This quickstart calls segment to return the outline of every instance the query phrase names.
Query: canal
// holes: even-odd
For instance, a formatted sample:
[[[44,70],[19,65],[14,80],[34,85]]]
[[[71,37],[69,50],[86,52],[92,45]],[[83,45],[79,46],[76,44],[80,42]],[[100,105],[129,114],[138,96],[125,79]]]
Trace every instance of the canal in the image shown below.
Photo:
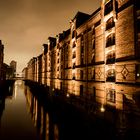
[[[14,82],[14,84],[7,85],[6,90],[0,92],[0,140],[10,140],[8,139],[17,140],[88,140],[95,139],[93,140],[106,139],[112,140],[135,139],[139,139],[140,135],[140,115],[139,108],[136,109],[137,113],[134,114],[133,112],[122,110],[115,110],[111,108],[106,107],[106,111],[100,109],[100,113],[98,112],[99,108],[96,106],[92,115],[88,115],[83,111],[75,107],[71,104],[55,100],[47,97],[43,90],[27,86],[23,81],[18,80]]]

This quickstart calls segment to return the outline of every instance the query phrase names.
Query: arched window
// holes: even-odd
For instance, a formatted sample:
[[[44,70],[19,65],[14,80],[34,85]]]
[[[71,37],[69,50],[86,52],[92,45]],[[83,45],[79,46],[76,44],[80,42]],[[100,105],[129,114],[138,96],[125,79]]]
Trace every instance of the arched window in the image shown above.
[[[77,46],[76,45],[75,40],[72,45],[73,48]]]
[[[112,51],[108,53],[106,57],[106,63],[109,64],[115,63],[115,51]]]
[[[109,69],[106,74],[107,74],[106,81],[111,82],[115,82],[115,69]]]
[[[106,23],[106,30],[108,30],[115,26],[115,23],[113,17],[112,17],[108,19]]]
[[[106,39],[106,47],[108,47],[114,45],[115,45],[115,33],[112,33],[108,35]]]
[[[76,58],[76,52],[74,50],[72,57],[73,59]]]

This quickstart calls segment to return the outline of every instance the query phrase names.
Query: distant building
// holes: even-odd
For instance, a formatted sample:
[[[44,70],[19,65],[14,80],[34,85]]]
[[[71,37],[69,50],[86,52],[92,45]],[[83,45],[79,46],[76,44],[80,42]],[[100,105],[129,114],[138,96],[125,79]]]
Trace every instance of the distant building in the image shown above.
[[[10,66],[4,63],[3,66],[3,75],[4,79],[8,80],[13,78],[14,72],[13,68]]]
[[[13,60],[10,62],[10,66],[13,70],[13,75],[14,73],[13,77],[17,75],[14,74],[16,74],[17,62]]]
[[[4,44],[3,46],[1,39],[0,41],[0,83],[3,79],[3,67],[4,53]]]

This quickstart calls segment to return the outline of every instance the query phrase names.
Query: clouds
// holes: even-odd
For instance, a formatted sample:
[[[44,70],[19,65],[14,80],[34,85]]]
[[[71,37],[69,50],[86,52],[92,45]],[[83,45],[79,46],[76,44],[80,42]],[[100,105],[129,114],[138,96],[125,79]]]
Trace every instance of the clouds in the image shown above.
[[[69,27],[69,20],[74,17],[77,12],[77,11],[81,11],[86,12],[91,14],[95,10],[99,7],[101,1],[97,0],[72,0],[68,1],[64,0],[0,0],[0,38],[5,46],[5,62],[8,63],[13,59],[17,61],[18,61],[18,69],[20,72],[25,65],[26,67],[26,64],[29,60],[31,57],[39,55],[42,51],[42,44],[46,43],[48,37],[57,35],[58,33],[68,29]]]

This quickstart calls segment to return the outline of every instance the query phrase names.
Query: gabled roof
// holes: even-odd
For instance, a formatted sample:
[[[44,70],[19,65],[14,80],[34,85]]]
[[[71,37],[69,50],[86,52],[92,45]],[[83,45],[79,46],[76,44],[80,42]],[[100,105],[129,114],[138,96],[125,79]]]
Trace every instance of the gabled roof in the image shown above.
[[[92,16],[90,15],[89,14],[78,11],[76,15],[75,16],[72,21],[76,20],[76,28],[77,28],[81,25]]]

